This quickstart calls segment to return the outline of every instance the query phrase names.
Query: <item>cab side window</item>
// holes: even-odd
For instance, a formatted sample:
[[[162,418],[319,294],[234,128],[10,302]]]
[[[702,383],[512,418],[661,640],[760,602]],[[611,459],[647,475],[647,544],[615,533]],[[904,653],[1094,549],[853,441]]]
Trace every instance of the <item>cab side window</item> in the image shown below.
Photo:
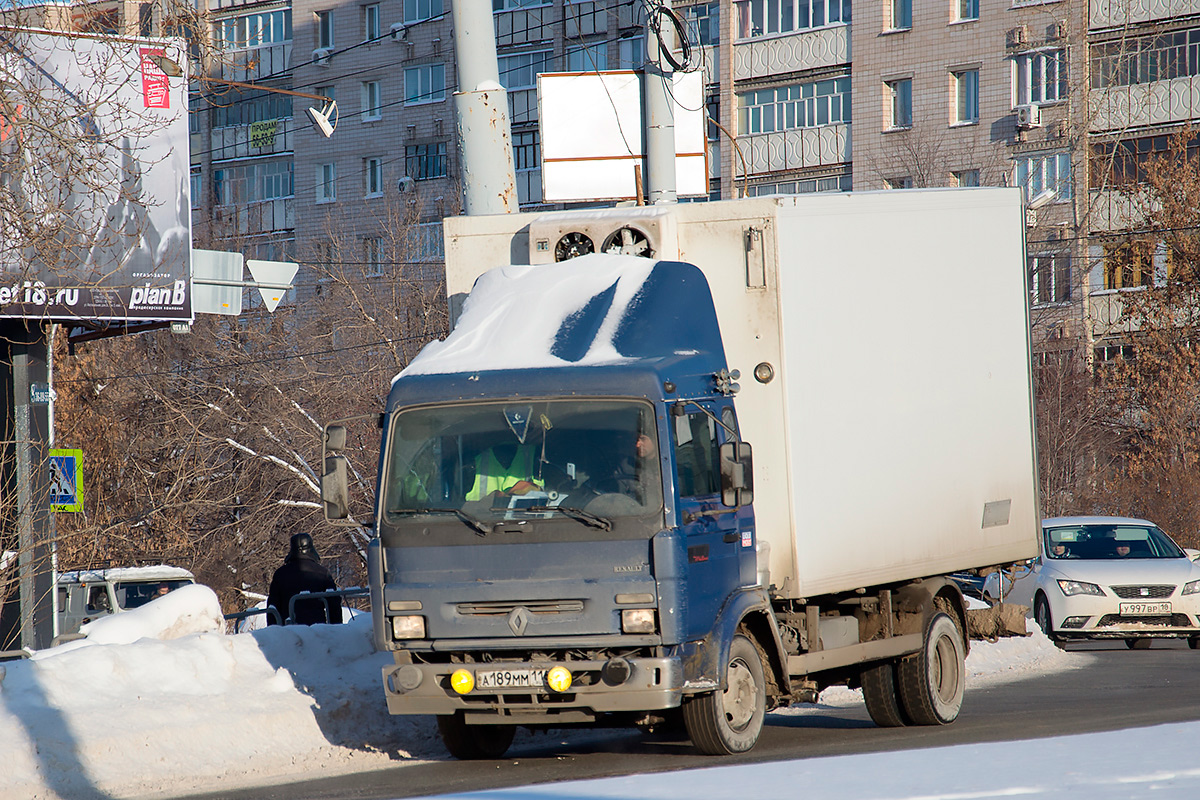
[[[720,492],[720,482],[717,425],[707,414],[697,412],[675,418],[675,454],[681,497],[695,497],[715,494]]]

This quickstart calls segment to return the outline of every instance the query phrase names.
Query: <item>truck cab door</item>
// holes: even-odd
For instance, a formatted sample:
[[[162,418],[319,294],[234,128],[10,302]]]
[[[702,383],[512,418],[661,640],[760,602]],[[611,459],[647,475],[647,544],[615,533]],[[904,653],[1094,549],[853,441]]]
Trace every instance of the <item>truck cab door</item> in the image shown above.
[[[673,445],[681,529],[685,536],[688,563],[687,578],[687,639],[700,639],[711,630],[714,619],[730,594],[742,584],[743,538],[738,510],[723,506],[721,500],[719,445],[722,440],[721,427],[710,414],[696,410],[673,418]],[[712,414],[719,414],[721,409],[704,404]],[[752,541],[747,548],[752,563],[754,549]]]

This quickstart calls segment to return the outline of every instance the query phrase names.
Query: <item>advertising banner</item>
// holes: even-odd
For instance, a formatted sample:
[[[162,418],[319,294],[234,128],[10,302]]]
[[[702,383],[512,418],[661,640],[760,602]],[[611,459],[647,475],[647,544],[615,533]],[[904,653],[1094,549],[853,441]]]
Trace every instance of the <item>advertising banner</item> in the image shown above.
[[[191,250],[186,58],[182,40],[86,36],[0,27],[0,187],[0,316],[81,322],[192,320],[190,264]]]

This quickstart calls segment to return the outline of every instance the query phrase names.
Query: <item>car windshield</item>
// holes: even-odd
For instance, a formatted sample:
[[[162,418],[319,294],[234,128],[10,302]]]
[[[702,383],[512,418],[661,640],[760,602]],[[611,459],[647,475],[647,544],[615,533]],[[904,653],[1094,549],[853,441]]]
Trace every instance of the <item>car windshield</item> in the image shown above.
[[[1044,531],[1046,557],[1052,559],[1115,560],[1129,558],[1145,559],[1182,558],[1185,554],[1167,535],[1156,527],[1133,524],[1114,524],[1092,523],[1048,528]]]
[[[653,407],[648,403],[630,400],[571,400],[517,403],[485,403],[415,408],[400,412],[392,422],[385,460],[384,512],[387,522],[396,523],[416,517],[441,516],[458,521],[482,535],[500,519],[571,519],[574,524],[606,529],[612,519],[623,516],[639,516],[660,510],[663,502]]]
[[[149,581],[121,581],[116,583],[115,587],[118,603],[122,609],[129,610],[139,607],[160,596],[183,586],[192,584],[192,580],[178,579],[166,579]]]

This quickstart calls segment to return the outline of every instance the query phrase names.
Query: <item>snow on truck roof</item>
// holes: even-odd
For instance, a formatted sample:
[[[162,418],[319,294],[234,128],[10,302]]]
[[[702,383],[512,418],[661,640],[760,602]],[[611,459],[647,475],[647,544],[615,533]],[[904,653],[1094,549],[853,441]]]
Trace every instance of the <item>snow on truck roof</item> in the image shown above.
[[[429,343],[398,376],[436,374],[493,370],[614,364],[630,360],[616,349],[612,341],[626,312],[658,262],[637,256],[590,254],[564,262],[536,266],[514,265],[495,268],[480,276],[466,301],[457,325],[446,339]],[[563,325],[584,310],[597,296],[611,291],[611,302],[586,353],[576,361],[554,355],[555,345]]]
[[[58,583],[79,583],[109,581],[142,581],[194,579],[194,575],[185,569],[167,565],[152,565],[154,566],[125,567],[90,570],[79,570],[60,573],[58,577]]]

